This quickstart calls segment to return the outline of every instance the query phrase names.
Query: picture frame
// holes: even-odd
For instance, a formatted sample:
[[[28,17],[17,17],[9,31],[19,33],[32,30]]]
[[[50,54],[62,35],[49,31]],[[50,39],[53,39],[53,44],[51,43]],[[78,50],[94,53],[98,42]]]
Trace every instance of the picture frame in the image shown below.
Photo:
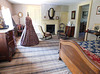
[[[46,18],[46,16],[43,17]]]
[[[72,11],[71,15],[71,19],[75,19],[76,11]]]
[[[97,6],[97,8],[96,15],[100,15],[100,6]]]
[[[59,20],[59,16],[56,16],[56,20]]]
[[[22,18],[23,17],[23,13],[21,12],[19,12],[18,15],[18,17]]]
[[[88,14],[88,11],[83,11],[82,14],[82,18],[87,18]]]
[[[52,21],[55,14],[55,12],[54,8],[50,8],[48,11],[49,20],[50,18]]]

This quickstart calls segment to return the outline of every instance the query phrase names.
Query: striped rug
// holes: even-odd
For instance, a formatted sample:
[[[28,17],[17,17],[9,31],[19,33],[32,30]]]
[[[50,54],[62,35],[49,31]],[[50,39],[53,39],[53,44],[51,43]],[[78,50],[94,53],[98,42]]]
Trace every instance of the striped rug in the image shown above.
[[[63,61],[58,60],[59,56],[58,52],[59,48],[59,41],[56,36],[53,36],[53,38],[49,40],[45,40],[40,42],[39,45],[28,47],[20,46],[19,41],[17,44],[17,48],[16,53],[13,57],[12,61],[10,62],[6,61],[4,62],[0,62],[0,74],[71,74],[70,70],[67,67],[64,63]]]

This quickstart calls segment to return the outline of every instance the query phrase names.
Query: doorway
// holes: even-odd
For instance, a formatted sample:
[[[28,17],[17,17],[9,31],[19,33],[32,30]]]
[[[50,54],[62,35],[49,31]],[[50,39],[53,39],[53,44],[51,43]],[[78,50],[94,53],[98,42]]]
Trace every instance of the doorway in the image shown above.
[[[92,4],[93,0],[91,0],[91,1],[79,4],[78,7],[76,15],[76,19],[75,32],[74,37],[77,38],[79,37],[79,33],[80,25],[81,18],[82,12],[81,14],[82,8],[82,6],[87,5],[89,5],[88,16],[87,15],[87,20],[86,31],[88,29],[89,25],[91,12]],[[86,42],[88,34],[86,33],[85,32],[85,37],[84,39]]]
[[[80,21],[79,34],[78,40],[83,41],[84,41],[86,28],[87,24],[87,20],[89,8],[89,4],[81,6],[81,17]]]

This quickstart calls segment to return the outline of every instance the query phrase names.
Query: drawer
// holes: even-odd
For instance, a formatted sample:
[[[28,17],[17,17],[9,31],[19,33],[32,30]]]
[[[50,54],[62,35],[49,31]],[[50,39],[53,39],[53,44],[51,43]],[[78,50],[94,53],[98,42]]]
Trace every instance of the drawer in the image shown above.
[[[6,60],[11,61],[12,57],[12,56],[15,52],[15,44],[14,40],[15,42],[14,38],[14,34],[13,30],[11,30],[5,33],[0,33],[0,43],[1,41],[0,48],[0,60]]]
[[[11,42],[9,41],[13,40],[13,35],[14,35],[13,31],[10,31],[6,33],[6,36],[7,42]]]
[[[9,41],[13,40],[13,36],[10,36],[6,35],[7,42],[11,42]]]
[[[13,31],[11,30],[12,31],[8,31],[6,34],[10,36],[13,36]]]
[[[12,42],[11,40],[8,44],[8,47],[10,47],[12,51],[13,54],[15,51],[15,43],[13,39]]]

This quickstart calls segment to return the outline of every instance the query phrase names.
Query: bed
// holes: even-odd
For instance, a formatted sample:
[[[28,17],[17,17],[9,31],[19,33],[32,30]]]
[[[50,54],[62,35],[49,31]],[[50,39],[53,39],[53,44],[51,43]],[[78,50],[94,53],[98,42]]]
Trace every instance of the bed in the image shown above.
[[[93,52],[95,51],[92,50],[89,50],[87,46],[84,45],[89,45],[87,41],[87,44],[79,43],[74,42],[76,41],[68,40],[60,40],[60,47],[59,56],[59,60],[62,60],[70,70],[73,74],[100,74],[100,57],[99,59],[100,56],[97,56],[97,52],[98,52],[100,51],[100,49],[94,53],[91,53]],[[100,46],[100,44],[95,44],[93,45],[97,45]],[[88,47],[91,48],[93,47]],[[90,42],[91,45],[90,46],[92,45]],[[100,48],[100,47],[97,47],[99,48]],[[90,51],[91,51],[93,51],[91,52]]]

